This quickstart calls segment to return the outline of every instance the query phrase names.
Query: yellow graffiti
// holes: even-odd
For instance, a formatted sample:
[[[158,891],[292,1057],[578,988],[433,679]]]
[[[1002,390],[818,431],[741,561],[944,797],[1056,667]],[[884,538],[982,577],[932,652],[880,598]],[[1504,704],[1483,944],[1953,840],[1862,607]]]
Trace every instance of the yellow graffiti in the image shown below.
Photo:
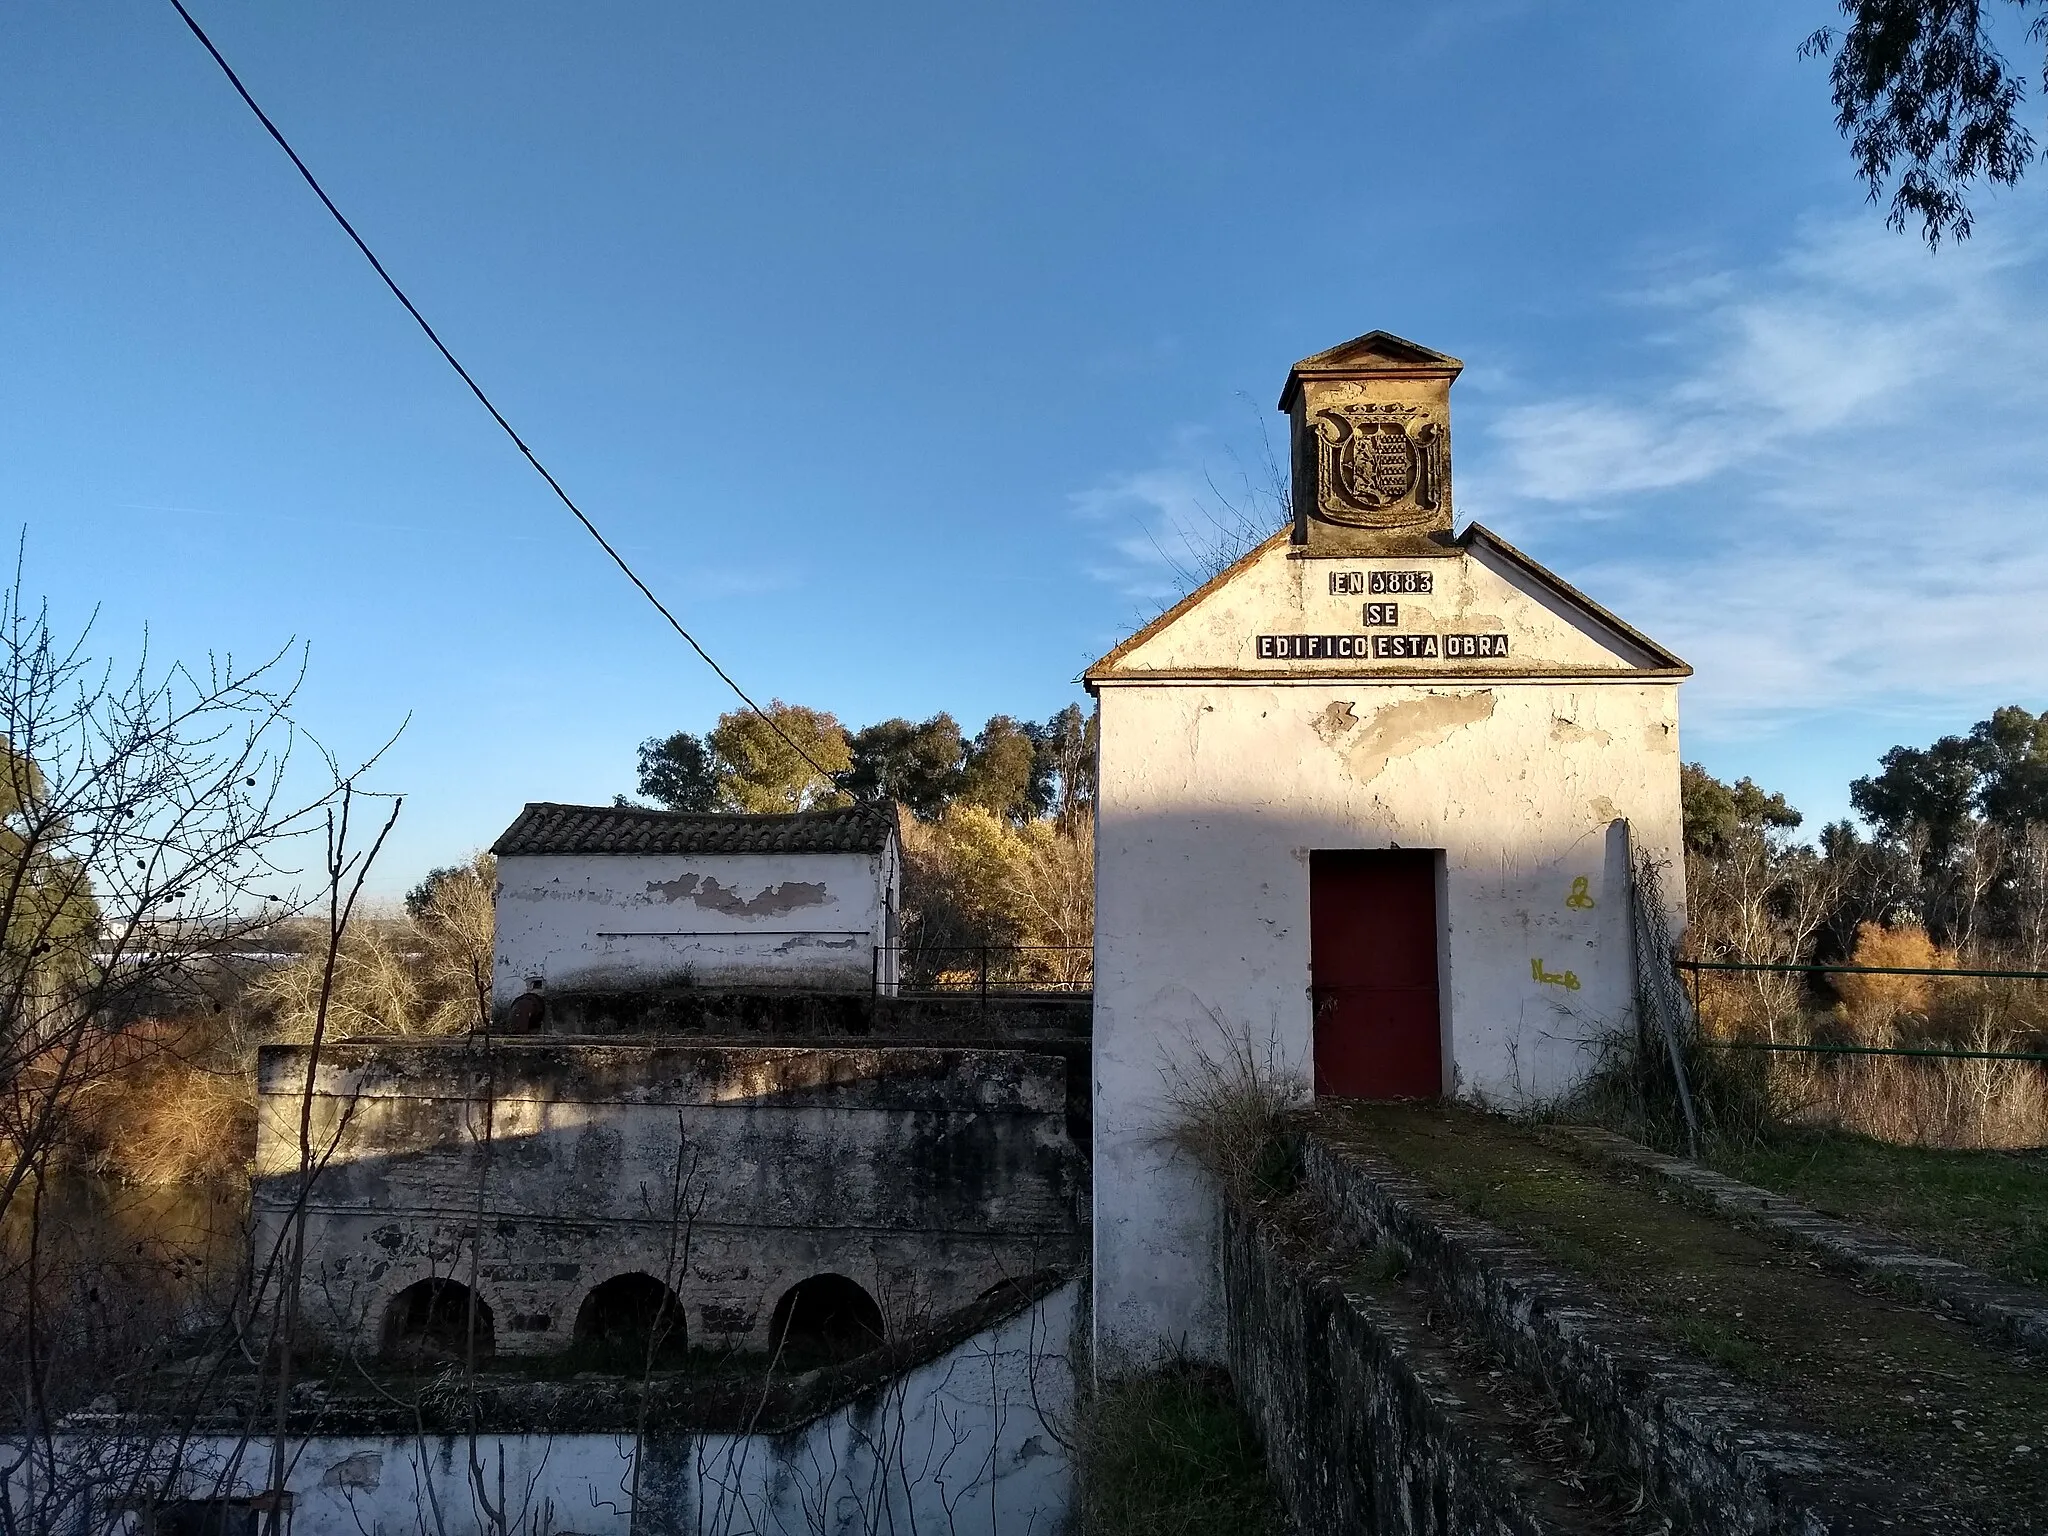
[[[1540,983],[1560,986],[1573,991],[1580,990],[1581,983],[1575,972],[1568,970],[1556,973],[1545,971],[1541,958],[1533,958],[1531,962],[1532,979]]]
[[[1583,875],[1573,878],[1570,890],[1565,902],[1567,907],[1577,910],[1592,909],[1597,904],[1588,889],[1589,878]]]

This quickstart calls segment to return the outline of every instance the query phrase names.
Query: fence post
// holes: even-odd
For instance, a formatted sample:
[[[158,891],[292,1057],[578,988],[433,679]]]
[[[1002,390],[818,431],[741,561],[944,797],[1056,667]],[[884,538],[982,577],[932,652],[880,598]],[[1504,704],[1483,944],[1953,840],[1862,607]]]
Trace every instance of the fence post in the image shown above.
[[[1659,883],[1656,869],[1635,841],[1632,823],[1624,820],[1624,849],[1627,860],[1630,901],[1630,932],[1639,1008],[1644,1001],[1651,1005],[1665,1039],[1685,1126],[1689,1156],[1696,1161],[1699,1156],[1699,1129],[1684,1062],[1676,1013],[1683,1004],[1684,992],[1678,981],[1675,957],[1658,896]],[[1654,950],[1656,963],[1644,951]]]
[[[989,983],[989,947],[985,942],[980,948],[980,1011],[983,1023],[986,1024]]]

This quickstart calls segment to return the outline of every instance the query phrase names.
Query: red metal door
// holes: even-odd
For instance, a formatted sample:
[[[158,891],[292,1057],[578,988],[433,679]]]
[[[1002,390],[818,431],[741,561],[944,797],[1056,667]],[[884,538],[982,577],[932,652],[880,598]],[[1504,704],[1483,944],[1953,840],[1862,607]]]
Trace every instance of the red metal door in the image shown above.
[[[1312,851],[1310,861],[1310,911],[1315,1092],[1320,1096],[1372,1098],[1433,1097],[1444,1092],[1437,962],[1438,929],[1434,855],[1426,851]]]

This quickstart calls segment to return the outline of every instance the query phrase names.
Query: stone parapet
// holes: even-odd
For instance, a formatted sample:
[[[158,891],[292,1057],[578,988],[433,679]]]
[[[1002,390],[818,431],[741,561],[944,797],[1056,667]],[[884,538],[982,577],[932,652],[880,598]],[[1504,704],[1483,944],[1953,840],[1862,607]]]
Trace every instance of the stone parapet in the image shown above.
[[[1530,1383],[1557,1405],[1560,1419],[1602,1465],[1637,1480],[1642,1498],[1678,1530],[1705,1533],[1806,1533],[1949,1532],[1967,1529],[1955,1515],[1886,1479],[1841,1442],[1805,1430],[1724,1374],[1665,1344],[1648,1325],[1599,1300],[1585,1285],[1560,1274],[1527,1245],[1433,1201],[1420,1181],[1390,1163],[1310,1137],[1301,1146],[1300,1179],[1334,1246],[1400,1268],[1447,1321],[1498,1362],[1501,1381]],[[1396,1522],[1356,1527],[1367,1531],[1492,1530],[1486,1526]],[[1312,1350],[1358,1350],[1335,1331],[1309,1343]],[[1333,1412],[1359,1412],[1357,1394],[1331,1399]],[[1373,1368],[1362,1356],[1353,1369],[1369,1376]]]

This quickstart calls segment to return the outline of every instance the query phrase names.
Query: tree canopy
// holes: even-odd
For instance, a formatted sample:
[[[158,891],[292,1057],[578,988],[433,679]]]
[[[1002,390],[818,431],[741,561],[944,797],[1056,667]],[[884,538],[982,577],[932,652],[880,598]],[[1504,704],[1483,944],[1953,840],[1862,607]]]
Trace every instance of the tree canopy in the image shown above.
[[[2020,118],[2026,94],[2024,81],[1997,45],[1995,16],[2004,16],[2030,47],[2048,41],[2048,0],[2011,0],[2003,7],[1987,7],[1982,0],[1839,0],[1846,27],[1822,27],[1806,39],[1801,53],[1832,58],[1830,77],[1838,125],[1850,142],[1857,171],[1875,201],[1891,187],[1890,228],[1903,230],[1916,218],[1930,247],[1947,235],[1966,239],[1974,226],[1967,193],[1980,180],[2008,186],[2018,182],[2034,157],[2034,138]]]
[[[949,713],[941,713],[917,725],[901,717],[889,719],[856,732],[851,739],[851,767],[839,780],[843,788],[860,799],[894,799],[926,819],[937,816],[959,792],[966,746],[960,728]]]
[[[1695,762],[1681,767],[1680,784],[1684,844],[1689,853],[1710,857],[1726,855],[1739,837],[1796,828],[1803,820],[1802,814],[1788,804],[1782,793],[1766,793],[1747,776],[1728,786]]]
[[[2005,706],[1961,736],[1944,736],[1925,749],[1898,745],[1883,755],[1878,774],[1853,781],[1850,801],[1863,817],[1889,836],[1902,837],[1917,829],[1927,842],[1931,857],[1944,858],[1966,840],[1978,816],[2011,838],[2021,835],[2028,824],[2048,824],[2048,714],[2037,716],[2018,706]]]
[[[687,811],[788,811],[865,800],[895,800],[923,819],[935,820],[956,803],[977,807],[1016,825],[1051,814],[1070,818],[1094,801],[1096,732],[1093,718],[1071,704],[1041,724],[1002,714],[992,716],[970,740],[950,713],[941,712],[919,723],[897,716],[848,733],[830,713],[774,702],[767,712],[817,766],[805,762],[767,721],[745,710],[728,713],[703,737],[684,732],[647,740],[638,749],[637,793],[669,809]]]

